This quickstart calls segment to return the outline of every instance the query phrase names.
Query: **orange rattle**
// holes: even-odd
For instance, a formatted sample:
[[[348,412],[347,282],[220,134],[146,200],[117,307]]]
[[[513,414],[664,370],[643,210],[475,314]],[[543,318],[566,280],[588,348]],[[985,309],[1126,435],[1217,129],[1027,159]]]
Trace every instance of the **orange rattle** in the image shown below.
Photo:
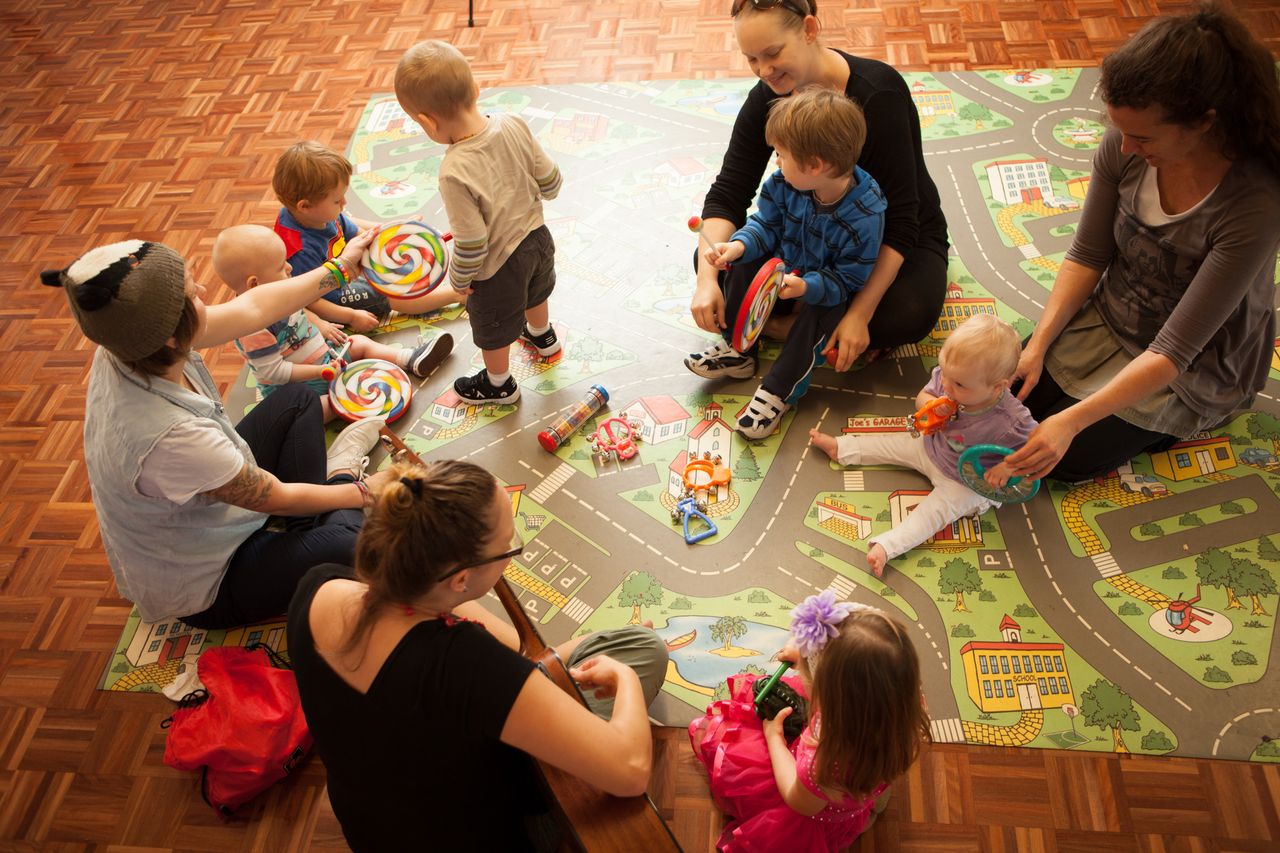
[[[908,428],[910,433],[915,437],[927,436],[937,431],[948,421],[956,418],[958,414],[958,408],[952,399],[945,397],[937,397],[926,404],[919,410],[913,414]]]

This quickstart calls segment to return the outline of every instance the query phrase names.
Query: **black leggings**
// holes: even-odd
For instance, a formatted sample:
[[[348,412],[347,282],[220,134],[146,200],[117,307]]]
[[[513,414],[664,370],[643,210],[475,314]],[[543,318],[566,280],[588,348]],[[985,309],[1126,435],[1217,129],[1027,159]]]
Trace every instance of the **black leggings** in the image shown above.
[[[870,349],[884,349],[917,342],[926,337],[938,322],[947,285],[947,262],[945,245],[938,248],[919,245],[906,255],[898,274],[883,296],[869,324]],[[736,264],[720,274],[721,289],[725,296],[726,328],[723,333],[724,339],[730,342],[738,313],[760,264]],[[779,300],[775,305],[773,315],[783,315],[793,312],[799,300]],[[694,261],[696,271],[698,254],[695,250]]]
[[[1087,427],[1076,436],[1066,452],[1048,476],[1055,479],[1072,482],[1089,479],[1116,469],[1140,453],[1163,450],[1180,440],[1179,437],[1151,431],[1132,425],[1116,416],[1111,415]],[[1044,368],[1036,385],[1026,399],[1025,404],[1037,421],[1041,422],[1075,404],[1079,401],[1066,393]]]
[[[199,628],[210,629],[253,624],[285,613],[299,579],[313,566],[327,562],[353,566],[355,541],[364,519],[361,509],[340,509],[317,516],[288,518],[285,531],[259,529],[243,542],[232,557],[212,605],[200,613],[181,617],[183,622]],[[318,395],[306,385],[294,383],[277,388],[240,421],[235,429],[250,446],[258,466],[285,482],[325,483],[327,461],[322,410]],[[330,483],[352,482],[351,476],[343,474],[330,479]]]

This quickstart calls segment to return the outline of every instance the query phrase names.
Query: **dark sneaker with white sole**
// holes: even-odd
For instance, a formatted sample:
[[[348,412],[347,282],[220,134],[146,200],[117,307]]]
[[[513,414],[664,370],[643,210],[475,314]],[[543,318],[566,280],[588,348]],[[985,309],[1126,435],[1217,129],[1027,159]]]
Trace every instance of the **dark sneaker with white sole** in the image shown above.
[[[425,379],[445,360],[452,351],[453,339],[449,333],[442,333],[431,340],[416,347],[410,355],[405,368],[416,377],[420,379]]]
[[[545,332],[536,336],[531,333],[526,322],[519,336],[519,340],[532,346],[537,350],[540,356],[545,358],[557,354],[561,349],[561,345],[553,326]]]
[[[693,373],[708,378],[748,378],[754,375],[756,367],[756,359],[752,356],[739,353],[723,340],[719,340],[700,353],[693,353],[685,357],[684,364]]]
[[[749,440],[762,439],[776,432],[783,414],[791,408],[785,401],[761,387],[757,390],[737,423],[739,433]]]
[[[511,375],[501,386],[495,387],[488,378],[488,371],[482,368],[478,373],[457,379],[454,384],[454,391],[461,399],[470,403],[515,403],[519,398],[521,390]]]

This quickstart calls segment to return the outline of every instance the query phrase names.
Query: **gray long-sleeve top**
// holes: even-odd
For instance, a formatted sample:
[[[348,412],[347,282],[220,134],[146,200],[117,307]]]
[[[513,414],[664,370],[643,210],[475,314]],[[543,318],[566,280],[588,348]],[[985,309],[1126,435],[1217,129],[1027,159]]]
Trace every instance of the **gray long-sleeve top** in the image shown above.
[[[1220,418],[1249,405],[1266,382],[1275,340],[1274,273],[1280,238],[1280,180],[1257,161],[1234,162],[1216,189],[1187,216],[1160,226],[1147,226],[1137,215],[1137,194],[1148,165],[1141,157],[1122,154],[1120,132],[1110,130],[1097,151],[1081,222],[1067,258],[1104,272],[1092,299],[1112,335],[1132,358],[1147,349],[1168,357],[1181,371],[1170,387],[1183,403],[1206,418]]]

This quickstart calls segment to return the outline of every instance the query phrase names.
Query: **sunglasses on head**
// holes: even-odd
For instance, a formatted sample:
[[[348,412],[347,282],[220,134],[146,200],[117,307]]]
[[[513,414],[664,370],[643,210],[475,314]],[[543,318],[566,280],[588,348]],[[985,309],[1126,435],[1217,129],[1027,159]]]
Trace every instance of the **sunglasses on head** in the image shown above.
[[[514,530],[509,544],[511,549],[500,554],[464,563],[455,567],[438,578],[436,582],[444,580],[466,569],[475,568],[499,561],[509,561],[520,555],[524,549],[524,545],[519,533]]]
[[[734,0],[731,10],[731,17],[736,17],[742,10],[744,6],[749,4],[757,11],[765,11],[777,7],[781,7],[803,18],[811,14],[808,0]]]

